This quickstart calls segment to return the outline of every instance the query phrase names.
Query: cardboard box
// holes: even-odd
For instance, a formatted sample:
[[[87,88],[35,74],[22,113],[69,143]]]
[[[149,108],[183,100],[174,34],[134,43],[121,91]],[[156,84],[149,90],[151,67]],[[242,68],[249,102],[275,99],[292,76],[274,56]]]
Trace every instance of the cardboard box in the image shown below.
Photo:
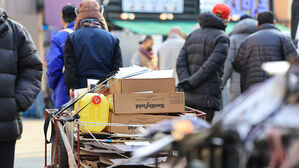
[[[114,94],[113,96],[114,112],[115,114],[119,114],[140,113],[138,114],[147,113],[171,113],[182,112],[185,110],[185,106],[184,93],[182,92],[172,92],[170,93],[150,93],[128,94]]]
[[[110,87],[110,93],[116,94],[119,93],[125,94],[126,93],[131,93],[142,92],[151,91],[154,93],[160,93],[171,92],[175,92],[175,79],[173,78],[163,78],[159,79],[121,79],[116,82],[115,81],[118,79],[111,79],[109,82],[110,86],[114,81],[115,83]]]
[[[147,125],[156,123],[164,120],[168,120],[173,119],[178,117],[176,116],[157,115],[139,114],[116,114],[110,113],[109,123],[116,123],[126,125]],[[107,127],[106,127],[105,131],[116,133],[127,134],[134,134],[138,133],[137,130],[139,128],[135,127],[125,126],[109,126]]]

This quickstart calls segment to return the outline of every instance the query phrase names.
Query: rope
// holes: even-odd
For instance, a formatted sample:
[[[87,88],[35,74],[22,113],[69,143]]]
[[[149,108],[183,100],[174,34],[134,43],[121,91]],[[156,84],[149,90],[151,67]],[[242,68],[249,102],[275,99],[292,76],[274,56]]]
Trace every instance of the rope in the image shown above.
[[[126,127],[147,127],[152,125],[153,124],[143,125],[129,125],[125,124],[113,123],[108,123],[94,122],[78,121],[79,126],[80,125],[91,126],[111,126]]]
[[[102,143],[97,140],[99,139],[96,139],[96,138],[87,128],[84,124],[80,124],[80,121],[76,123],[79,123],[79,125],[82,125],[88,132],[97,143],[101,146],[103,146],[103,144]],[[127,157],[127,156],[120,153],[115,153],[123,157],[128,158],[130,157]],[[115,152],[114,150],[108,149],[107,148],[108,151]]]

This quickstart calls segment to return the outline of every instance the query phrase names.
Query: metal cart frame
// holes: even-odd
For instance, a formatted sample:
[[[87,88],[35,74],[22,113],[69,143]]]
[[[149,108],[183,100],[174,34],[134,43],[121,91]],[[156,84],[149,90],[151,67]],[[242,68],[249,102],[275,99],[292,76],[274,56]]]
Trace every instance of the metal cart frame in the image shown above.
[[[65,131],[61,122],[67,122],[59,116],[52,115],[51,112],[55,110],[52,109],[46,109],[45,112],[45,119],[49,116],[54,125],[55,137],[54,144],[54,162],[49,165],[47,163],[47,151],[47,142],[45,139],[45,162],[44,167],[47,168],[57,168],[58,160],[58,129],[61,134],[62,139],[68,156],[68,163],[70,168],[80,168],[81,164],[80,159],[80,124],[76,123],[77,130],[76,134],[77,138],[77,149],[76,154],[73,150],[73,149]],[[201,118],[206,121],[206,115],[205,113],[189,107],[185,107],[186,111],[181,113],[181,114],[194,113],[198,114],[196,116]],[[50,151],[53,152],[53,149]]]

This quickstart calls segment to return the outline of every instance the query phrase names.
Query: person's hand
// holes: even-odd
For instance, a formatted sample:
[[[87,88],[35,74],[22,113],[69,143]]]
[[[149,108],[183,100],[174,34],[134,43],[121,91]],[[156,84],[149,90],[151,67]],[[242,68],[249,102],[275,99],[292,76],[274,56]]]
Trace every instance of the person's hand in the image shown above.
[[[220,88],[221,91],[223,91],[224,85],[221,85]]]
[[[72,89],[69,90],[70,96],[69,94],[70,100],[74,100],[74,90]]]
[[[193,89],[188,80],[184,80],[179,82],[177,87],[181,89],[182,89],[187,92],[187,91],[191,91]]]
[[[152,70],[158,70],[158,66],[154,66],[153,65]]]

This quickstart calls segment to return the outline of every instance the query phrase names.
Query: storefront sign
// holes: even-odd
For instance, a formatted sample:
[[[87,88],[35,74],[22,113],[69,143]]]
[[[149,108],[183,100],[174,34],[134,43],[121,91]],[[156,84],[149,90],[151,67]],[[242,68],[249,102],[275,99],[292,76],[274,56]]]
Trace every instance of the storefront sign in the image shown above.
[[[125,12],[133,12],[152,13],[183,13],[184,9],[184,0],[122,0],[122,11]]]
[[[221,3],[225,3],[227,1],[225,0],[200,0],[200,10],[201,14],[203,12],[212,11],[213,7],[217,4]]]
[[[252,15],[250,16],[255,17],[257,13],[270,10],[269,5],[270,7],[270,0],[200,0],[200,11],[203,12],[208,11],[212,11],[212,10],[214,6],[215,5],[219,3],[225,3],[230,6],[231,10],[231,16],[238,17],[239,17],[245,14]]]
[[[234,16],[240,16],[244,14],[248,14],[255,18],[256,14],[261,12],[270,10],[269,6],[270,2],[270,0],[227,0],[226,3],[227,4],[230,6],[231,10],[231,15]]]

